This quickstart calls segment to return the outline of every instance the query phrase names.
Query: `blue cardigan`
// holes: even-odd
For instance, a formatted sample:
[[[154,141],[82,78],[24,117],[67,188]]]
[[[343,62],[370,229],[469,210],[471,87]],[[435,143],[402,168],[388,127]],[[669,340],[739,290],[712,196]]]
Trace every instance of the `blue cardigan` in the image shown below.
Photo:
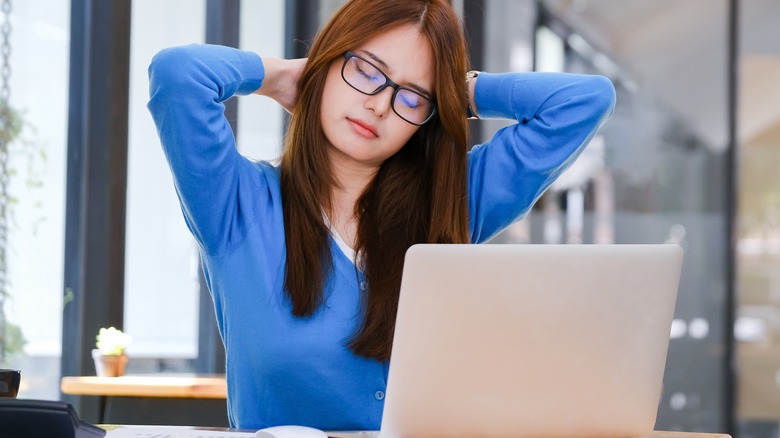
[[[220,46],[194,45],[162,50],[150,63],[150,108],[172,173],[186,222],[197,241],[227,357],[228,413],[232,427],[259,428],[284,424],[306,425],[326,430],[379,429],[389,363],[355,356],[344,344],[359,323],[359,287],[353,262],[331,241],[333,268],[326,280],[326,302],[311,318],[294,318],[283,291],[286,252],[278,166],[252,161],[239,154],[221,103],[232,96],[249,94],[263,85],[264,67],[258,54]],[[508,118],[519,122],[498,131],[489,142],[472,148],[468,158],[468,186],[471,240],[476,243],[485,241],[524,215],[550,184],[573,161],[614,108],[615,93],[611,82],[604,77],[568,74],[535,73],[481,74],[476,82],[475,99],[481,117]]]

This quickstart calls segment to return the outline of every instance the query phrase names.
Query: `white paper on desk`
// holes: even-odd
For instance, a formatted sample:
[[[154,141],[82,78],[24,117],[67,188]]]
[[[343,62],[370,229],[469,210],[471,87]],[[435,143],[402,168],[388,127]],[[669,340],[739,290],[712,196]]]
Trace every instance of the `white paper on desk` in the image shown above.
[[[215,431],[182,427],[168,426],[129,426],[116,429],[107,433],[106,438],[254,438],[255,433],[220,431]]]

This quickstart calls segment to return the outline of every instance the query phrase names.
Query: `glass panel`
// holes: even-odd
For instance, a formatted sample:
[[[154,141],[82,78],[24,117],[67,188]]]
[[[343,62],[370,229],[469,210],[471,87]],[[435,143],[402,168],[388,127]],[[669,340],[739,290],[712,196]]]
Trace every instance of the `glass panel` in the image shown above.
[[[13,199],[9,207],[9,229],[7,255],[8,269],[8,295],[3,310],[8,318],[5,330],[19,330],[23,341],[21,345],[12,340],[6,344],[6,363],[0,365],[23,370],[20,397],[58,400],[60,371],[64,237],[64,194],[67,138],[70,2],[57,0],[14,1],[11,12],[10,57],[10,103],[22,120],[23,128],[19,136],[10,146],[9,168],[12,174],[8,193]]]
[[[739,140],[739,198],[737,264],[738,302],[734,332],[737,343],[737,411],[739,437],[767,437],[780,435],[780,171],[780,90],[777,86],[777,79],[780,75],[780,41],[777,37],[777,24],[780,20],[780,3],[770,0],[741,1],[739,80],[738,130]]]
[[[198,269],[196,246],[184,222],[168,169],[153,122],[146,107],[148,100],[147,68],[154,54],[166,47],[205,41],[205,1],[173,0],[162,2],[151,0],[135,0],[132,5],[132,17],[128,165],[127,214],[125,283],[125,331],[133,336],[134,340],[127,350],[132,359],[128,366],[128,372],[135,372],[149,366],[153,371],[172,369],[180,372],[188,369],[179,362],[144,362],[142,358],[192,358],[197,355]],[[176,309],[176,318],[171,318],[171,309]]]
[[[730,333],[724,321],[726,289],[725,267],[727,246],[724,174],[727,137],[727,1],[703,0],[633,2],[547,0],[538,3],[543,27],[537,30],[537,68],[550,70],[552,32],[563,40],[563,70],[610,76],[618,91],[618,103],[613,116],[575,164],[546,193],[528,217],[496,238],[496,242],[565,243],[679,243],[686,253],[657,424],[657,429],[723,431],[726,425],[724,416],[726,363],[723,344]],[[511,25],[496,21],[487,28],[492,42],[516,32]],[[487,2],[488,9],[499,9],[504,16],[523,17],[507,12],[525,2],[495,0]],[[511,51],[490,49],[488,61],[511,57]]]

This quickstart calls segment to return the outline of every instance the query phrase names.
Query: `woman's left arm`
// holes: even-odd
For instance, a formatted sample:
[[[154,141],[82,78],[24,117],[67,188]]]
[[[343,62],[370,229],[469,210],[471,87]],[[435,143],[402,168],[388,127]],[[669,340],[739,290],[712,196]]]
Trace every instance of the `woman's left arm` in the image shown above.
[[[489,142],[474,147],[469,153],[468,169],[471,239],[474,243],[484,242],[524,215],[548,187],[579,155],[599,128],[611,116],[615,103],[615,89],[610,80],[602,76],[561,73],[534,73],[479,74],[472,86],[475,109],[480,118],[496,118],[515,119],[517,123],[499,130]]]

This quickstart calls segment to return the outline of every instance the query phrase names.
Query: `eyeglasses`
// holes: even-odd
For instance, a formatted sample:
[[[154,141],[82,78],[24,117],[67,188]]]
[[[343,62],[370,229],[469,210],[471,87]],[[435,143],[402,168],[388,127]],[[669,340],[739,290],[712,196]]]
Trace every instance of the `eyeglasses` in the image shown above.
[[[388,87],[392,87],[394,91],[391,102],[391,106],[394,112],[405,121],[418,126],[423,125],[431,119],[436,111],[435,105],[429,98],[414,90],[400,85],[394,82],[382,71],[369,61],[352,52],[348,51],[344,53],[344,62],[341,73],[344,81],[354,89],[366,95],[376,95]]]

